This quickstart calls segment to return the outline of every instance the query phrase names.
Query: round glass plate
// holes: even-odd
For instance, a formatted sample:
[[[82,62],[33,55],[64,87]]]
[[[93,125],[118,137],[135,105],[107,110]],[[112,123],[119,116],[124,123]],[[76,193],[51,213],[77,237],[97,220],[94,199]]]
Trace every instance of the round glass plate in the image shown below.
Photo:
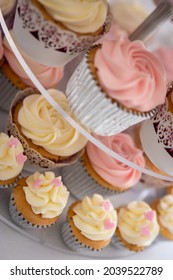
[[[70,250],[64,243],[62,238],[61,231],[62,226],[66,220],[66,214],[68,206],[76,199],[71,195],[67,206],[60,219],[56,224],[49,228],[43,229],[22,229],[15,225],[11,218],[9,214],[8,207],[11,191],[10,189],[0,189],[0,220],[19,233],[43,245],[63,253],[71,255],[73,254],[87,257],[91,258],[102,259],[121,259],[128,258],[129,256],[137,254],[137,253],[130,251],[122,246],[121,243],[117,242],[113,237],[110,245],[103,249],[99,251],[81,251],[79,252]],[[113,204],[115,208],[130,202],[134,200],[144,200],[149,203],[157,197],[161,197],[164,193],[164,189],[160,189],[150,188],[140,183],[134,187],[134,188],[123,194],[113,195],[109,198]],[[162,242],[162,238],[158,237],[155,241],[151,246],[157,246],[158,242]],[[24,172],[23,176],[28,175]]]

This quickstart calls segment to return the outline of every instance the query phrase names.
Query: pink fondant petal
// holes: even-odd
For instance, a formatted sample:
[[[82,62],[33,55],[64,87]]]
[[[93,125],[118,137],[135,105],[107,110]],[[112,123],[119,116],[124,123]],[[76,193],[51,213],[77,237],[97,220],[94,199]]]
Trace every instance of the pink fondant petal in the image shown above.
[[[142,227],[141,230],[141,234],[145,236],[149,236],[150,234],[150,230],[148,226],[144,226],[146,227]]]
[[[112,223],[110,219],[106,219],[104,222],[104,228],[108,230],[113,228],[115,225],[113,222]]]
[[[11,138],[7,144],[9,148],[14,147],[12,146],[16,147],[17,147],[17,146],[19,142],[20,141],[16,138],[12,138],[12,140]]]
[[[111,208],[112,205],[111,202],[107,201],[103,201],[102,205],[106,212],[107,211],[108,212]]]
[[[145,213],[145,217],[147,220],[152,221],[154,217],[154,211],[152,210],[150,211]]]
[[[52,183],[55,187],[62,186],[62,182],[61,182],[60,178],[57,178],[53,179]]]
[[[37,179],[33,184],[33,188],[36,189],[40,187],[43,182],[43,180],[39,179]]]
[[[27,156],[26,156],[21,153],[19,153],[16,157],[17,163],[20,164],[24,164],[27,159]]]

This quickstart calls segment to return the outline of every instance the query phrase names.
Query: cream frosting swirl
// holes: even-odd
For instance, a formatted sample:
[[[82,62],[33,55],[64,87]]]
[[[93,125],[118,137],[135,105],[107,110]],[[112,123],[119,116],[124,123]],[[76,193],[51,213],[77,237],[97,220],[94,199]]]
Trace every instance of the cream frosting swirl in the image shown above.
[[[157,206],[157,208],[158,218],[161,225],[165,228],[171,233],[173,234],[173,194],[169,194],[171,195],[166,195],[162,198],[160,200]]]
[[[67,122],[48,102],[42,95],[38,94],[33,94],[23,99],[23,104],[19,111],[18,116],[18,120],[21,127],[22,133],[28,138],[35,144],[44,148],[44,149],[52,154],[60,156],[69,156],[74,154],[78,152],[83,149],[87,142],[87,139],[82,135]],[[48,92],[52,97],[67,113],[71,114],[65,95],[61,92],[55,89],[49,89]]]
[[[138,27],[144,19],[148,16],[149,12],[145,9],[145,7],[140,4],[139,1],[133,0],[129,2],[130,1],[126,1],[122,0],[120,1],[116,1],[111,7],[111,12],[113,16],[113,18],[121,28],[125,30],[129,34],[134,31],[134,29]]]
[[[18,140],[18,139],[11,136],[10,137],[4,133],[0,133],[0,180],[4,181],[10,179],[11,179],[19,175],[22,170],[27,157],[23,155],[24,150],[23,149],[22,145]]]
[[[122,238],[127,242],[131,244],[143,247],[145,246],[149,246],[155,239],[159,233],[159,226],[157,220],[156,212],[152,210],[148,204],[143,201],[134,201],[130,203],[125,207],[121,207],[121,208],[118,213],[118,227],[120,231]]]
[[[88,142],[86,149],[89,160],[91,165],[98,175],[113,186],[120,187],[128,188],[133,186],[140,180],[141,176],[141,172],[138,171],[124,164],[105,153],[94,145],[92,143]],[[146,166],[142,150],[135,147],[133,140],[129,135],[124,133],[120,133],[113,136],[105,136],[107,137],[99,136],[95,137],[109,148],[123,157],[136,164],[142,167]]]
[[[81,232],[81,234],[88,238],[88,239],[97,241],[104,240],[109,240],[113,235],[116,229],[117,223],[117,213],[116,211],[109,200],[104,200],[102,196],[97,194],[95,194],[90,198],[87,196],[79,203],[75,206],[73,210],[75,214],[73,217],[73,221],[75,225]]]
[[[98,76],[100,84],[105,91],[107,95],[116,100],[125,106],[131,108],[144,112],[152,109],[158,105],[164,103],[166,94],[166,74],[164,68],[155,55],[148,51],[142,41],[135,41],[131,42],[126,36],[120,36],[116,41],[104,41],[101,48],[97,50],[94,61],[94,65],[98,70]]]
[[[66,1],[58,0],[49,0],[51,1],[43,0],[36,0],[43,5],[46,10],[52,17],[54,19],[60,22],[69,29],[75,32],[80,33],[94,33],[102,27],[106,19],[108,9],[108,5],[107,0],[70,0]]]
[[[29,176],[26,180],[26,184],[23,188],[27,202],[31,205],[32,211],[36,214],[41,214],[43,219],[44,218],[53,218],[59,216],[62,212],[66,205],[68,200],[69,194],[66,187],[63,184],[61,180],[61,176],[56,178],[54,173],[52,172],[46,172],[42,174],[38,172],[33,173],[35,174]]]
[[[62,66],[56,67],[51,67],[44,65],[40,64],[27,55],[19,46],[16,42],[13,32],[11,31],[10,33],[22,56],[29,67],[34,74],[42,85],[46,88],[50,88],[58,84],[58,82],[62,79],[63,75],[63,68]],[[6,38],[5,37],[3,41],[4,49],[4,55],[9,65],[15,74],[20,77],[21,80],[27,85],[32,87],[36,87],[34,85],[28,76],[23,69],[10,47],[8,43]]]
[[[17,0],[0,0],[0,9],[1,9],[3,14],[6,15],[10,12],[11,12],[11,11],[15,5],[16,1]]]

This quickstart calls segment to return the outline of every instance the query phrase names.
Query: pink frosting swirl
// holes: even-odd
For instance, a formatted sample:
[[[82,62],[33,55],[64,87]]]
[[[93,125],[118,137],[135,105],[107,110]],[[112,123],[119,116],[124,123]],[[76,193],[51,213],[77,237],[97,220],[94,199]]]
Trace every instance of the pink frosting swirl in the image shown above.
[[[137,171],[134,169],[124,164],[108,155],[101,150],[93,144],[89,142],[86,147],[86,151],[91,165],[98,175],[113,186],[127,188],[134,186],[141,178],[141,172]],[[146,166],[145,165],[145,161],[143,156],[143,152],[139,149],[135,147],[133,140],[129,135],[124,133],[120,133],[113,136],[106,137],[100,136],[95,137],[112,150],[130,161],[142,167]]]
[[[45,88],[49,88],[53,87],[58,84],[58,82],[62,79],[63,75],[63,67],[51,67],[40,64],[36,61],[32,59],[24,53],[20,47],[16,44],[21,54],[31,70],[35,75],[40,82]],[[33,84],[19,63],[5,38],[3,42],[4,46],[4,55],[14,73],[27,85],[33,87],[34,85]],[[11,31],[11,34],[15,42],[15,40],[14,35],[13,35]]]
[[[131,42],[126,36],[121,36],[115,41],[105,41],[100,49],[96,53],[94,61],[94,65],[98,70],[98,75],[101,86],[110,97],[116,100],[125,106],[143,112],[153,109],[156,106],[164,103],[166,94],[166,73],[161,63],[154,54],[146,50],[145,45],[140,40]]]
[[[162,46],[158,48],[153,52],[158,58],[163,65],[165,69],[166,72],[167,82],[169,82],[173,80],[173,64],[169,62],[173,60],[173,48],[165,46]]]

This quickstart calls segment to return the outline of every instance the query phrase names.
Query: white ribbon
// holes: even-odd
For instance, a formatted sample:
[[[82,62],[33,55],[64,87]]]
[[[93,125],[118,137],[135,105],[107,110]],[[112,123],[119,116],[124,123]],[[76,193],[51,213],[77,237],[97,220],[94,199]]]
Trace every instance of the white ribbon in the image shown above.
[[[38,90],[45,98],[57,111],[66,121],[70,123],[70,125],[74,127],[77,131],[83,135],[91,142],[104,152],[106,153],[112,157],[125,164],[140,172],[144,173],[150,176],[154,176],[155,177],[163,180],[167,180],[173,182],[173,178],[172,178],[168,176],[161,175],[157,173],[144,168],[137,165],[124,158],[115,152],[110,149],[92,136],[82,127],[71,118],[54,100],[48,93],[47,91],[41,84],[37,79],[28,66],[18,50],[9,32],[3,17],[1,10],[0,11],[0,22],[5,35],[11,48],[20,64],[30,79]]]

